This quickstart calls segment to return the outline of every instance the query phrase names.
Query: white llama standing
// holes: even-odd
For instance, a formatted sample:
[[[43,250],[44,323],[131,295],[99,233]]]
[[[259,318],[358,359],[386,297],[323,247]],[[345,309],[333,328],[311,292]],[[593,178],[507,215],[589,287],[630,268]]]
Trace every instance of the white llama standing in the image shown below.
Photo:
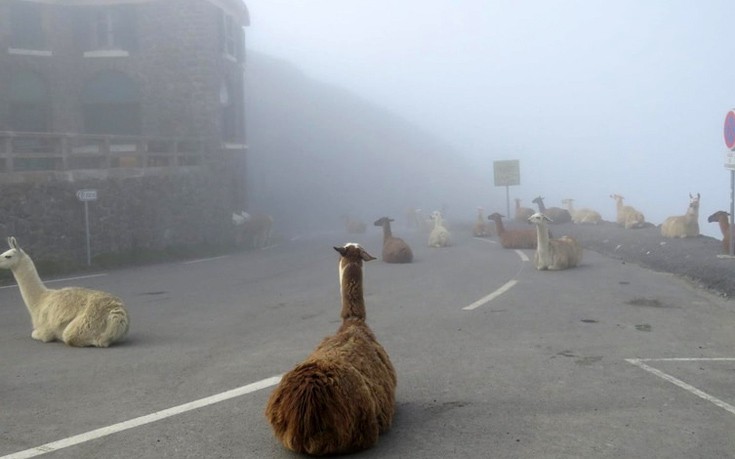
[[[11,248],[0,255],[0,268],[12,271],[32,320],[32,338],[44,342],[60,340],[70,346],[81,347],[91,346],[107,347],[112,343],[120,340],[127,334],[129,327],[128,313],[120,299],[108,293],[79,287],[68,287],[60,289],[48,289],[40,278],[32,260],[20,247],[14,237],[8,237],[8,243]]]

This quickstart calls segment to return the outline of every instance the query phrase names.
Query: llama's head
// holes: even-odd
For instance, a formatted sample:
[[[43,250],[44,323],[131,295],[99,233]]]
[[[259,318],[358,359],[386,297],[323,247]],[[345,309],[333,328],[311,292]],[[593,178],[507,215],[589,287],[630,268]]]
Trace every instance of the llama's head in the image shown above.
[[[614,194],[610,195],[610,197],[615,200],[619,203],[623,203],[622,202],[624,198],[624,197],[618,194]]]
[[[690,192],[689,197],[690,195],[690,202],[689,207],[693,209],[694,210],[698,210],[700,198],[700,194],[698,192],[696,196],[693,196]]]
[[[535,224],[537,225],[541,225],[552,222],[554,220],[552,220],[541,212],[537,212],[532,215],[528,218],[529,223]]]
[[[334,247],[335,250],[340,253],[341,257],[341,261],[362,263],[362,261],[370,261],[376,259],[376,258],[372,256],[364,249],[357,243],[348,243],[341,247]]]
[[[503,215],[498,213],[499,212],[494,212],[487,217],[489,221],[490,220],[497,221],[502,220],[502,219],[504,216]]]
[[[20,262],[22,258],[26,256],[25,252],[21,249],[14,237],[8,237],[7,239],[10,249],[1,254],[0,255],[0,268],[5,269],[14,269]]]
[[[722,218],[726,221],[727,221],[730,214],[728,212],[724,211],[718,211],[708,217],[707,221],[711,223],[715,222],[719,222]]]
[[[384,226],[384,225],[394,221],[395,220],[388,217],[381,217],[381,218],[375,221],[374,224],[376,226]]]
[[[543,204],[543,199],[545,199],[541,196],[538,196],[532,200],[532,203],[539,205]]]

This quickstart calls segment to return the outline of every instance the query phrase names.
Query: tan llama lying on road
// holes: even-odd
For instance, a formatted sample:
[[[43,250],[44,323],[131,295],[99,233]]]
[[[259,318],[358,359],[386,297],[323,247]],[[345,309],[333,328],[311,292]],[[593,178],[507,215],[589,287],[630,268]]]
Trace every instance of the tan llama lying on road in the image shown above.
[[[388,430],[392,422],[395,406],[396,374],[389,357],[366,323],[366,317],[362,283],[362,262],[376,259],[357,244],[351,243],[341,247],[334,247],[341,255],[339,262],[340,289],[342,298],[342,323],[336,334],[325,338],[307,359],[285,374],[269,399],[265,413],[277,439],[287,448],[295,452],[313,455],[331,455],[349,453],[372,447],[377,441],[380,434]]]
[[[60,340],[70,346],[81,347],[91,346],[107,347],[112,343],[120,340],[127,334],[129,327],[128,313],[120,299],[108,293],[77,287],[68,287],[60,289],[49,289],[43,284],[31,259],[20,247],[14,237],[8,237],[10,249],[0,255],[0,268],[11,270],[20,289],[21,294],[31,317],[33,329],[31,338],[44,342]]]

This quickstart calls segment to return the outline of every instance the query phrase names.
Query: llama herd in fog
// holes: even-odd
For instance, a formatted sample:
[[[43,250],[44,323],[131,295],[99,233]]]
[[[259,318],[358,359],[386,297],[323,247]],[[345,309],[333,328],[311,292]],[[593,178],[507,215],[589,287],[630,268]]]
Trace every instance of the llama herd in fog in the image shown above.
[[[396,372],[388,354],[366,322],[366,310],[363,289],[363,263],[376,259],[357,242],[335,248],[339,255],[338,266],[342,322],[335,333],[323,339],[307,357],[284,375],[268,399],[265,414],[276,438],[289,450],[310,455],[333,455],[355,452],[375,446],[380,435],[390,429],[395,411]],[[0,269],[9,269],[14,276],[31,317],[33,339],[45,342],[59,340],[73,347],[95,346],[104,348],[125,338],[129,328],[128,314],[122,300],[108,293],[76,287],[49,289],[43,284],[30,257],[22,250],[13,236],[7,239],[10,249],[0,255]],[[496,237],[504,249],[535,249],[533,261],[537,271],[564,270],[577,266],[583,258],[582,245],[571,236],[552,237],[550,226],[565,223],[596,225],[604,223],[599,212],[587,208],[575,209],[571,198],[562,201],[566,208],[546,207],[540,195],[531,201],[538,206],[538,211],[522,207],[520,198],[515,200],[515,227],[506,228],[501,214],[492,211],[485,219],[483,208],[478,208],[471,235],[477,238]],[[232,214],[237,243],[263,249],[270,241],[273,221],[269,216],[252,216],[243,211]],[[426,219],[418,208],[406,213],[408,225],[427,237],[426,246],[433,249],[453,246],[453,237],[441,212],[436,210]],[[661,235],[670,239],[699,236],[698,216],[700,195],[691,195],[686,214],[668,217],[660,226]],[[376,220],[373,225],[383,230],[382,259],[385,263],[405,264],[414,262],[414,252],[405,240],[394,235],[391,226],[393,219],[386,216]],[[648,226],[642,213],[631,206],[623,205],[623,196],[612,194],[616,204],[616,223],[626,230]],[[708,222],[717,222],[723,234],[723,250],[729,252],[730,236],[729,213],[719,211],[708,217]],[[365,233],[367,225],[355,217],[343,216],[344,228],[348,234]],[[521,223],[535,227],[516,227]]]

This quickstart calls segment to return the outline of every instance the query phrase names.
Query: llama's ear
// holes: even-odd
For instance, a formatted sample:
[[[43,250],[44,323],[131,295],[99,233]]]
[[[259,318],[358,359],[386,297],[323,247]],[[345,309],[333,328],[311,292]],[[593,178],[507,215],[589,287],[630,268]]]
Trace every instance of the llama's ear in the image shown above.
[[[547,216],[542,214],[544,219],[549,222],[552,222],[553,224],[553,220]]]
[[[346,248],[344,247],[335,247],[337,246],[333,247],[341,256],[345,256],[346,252]]]
[[[19,249],[19,247],[15,238],[15,237],[10,236],[12,237],[8,237],[8,243],[11,248],[15,249]]]
[[[367,261],[375,260],[376,258],[369,254],[368,252],[361,248],[360,251],[360,255],[362,259],[362,260]]]

